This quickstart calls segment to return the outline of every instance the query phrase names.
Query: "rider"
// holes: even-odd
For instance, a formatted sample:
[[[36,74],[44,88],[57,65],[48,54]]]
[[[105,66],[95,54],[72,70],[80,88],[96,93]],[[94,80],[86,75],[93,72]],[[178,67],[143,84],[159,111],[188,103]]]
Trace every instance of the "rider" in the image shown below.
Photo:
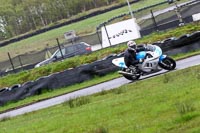
[[[127,67],[134,66],[139,63],[141,63],[144,61],[142,60],[136,60],[136,53],[142,51],[146,51],[150,50],[146,47],[144,46],[146,45],[136,45],[136,42],[134,41],[129,41],[127,44],[128,48],[126,50],[124,54],[124,60]]]

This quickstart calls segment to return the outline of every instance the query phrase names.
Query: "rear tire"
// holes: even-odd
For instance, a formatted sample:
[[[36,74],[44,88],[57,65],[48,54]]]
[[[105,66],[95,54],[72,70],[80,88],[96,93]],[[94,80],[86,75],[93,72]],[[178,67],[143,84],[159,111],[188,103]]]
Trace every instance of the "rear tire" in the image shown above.
[[[167,70],[172,70],[176,68],[176,64],[175,60],[169,57],[164,58],[166,59],[162,59],[164,60],[160,63],[159,64],[160,67]]]
[[[137,80],[141,77],[139,76],[134,77],[132,76],[123,75],[126,79],[134,81],[135,80]]]

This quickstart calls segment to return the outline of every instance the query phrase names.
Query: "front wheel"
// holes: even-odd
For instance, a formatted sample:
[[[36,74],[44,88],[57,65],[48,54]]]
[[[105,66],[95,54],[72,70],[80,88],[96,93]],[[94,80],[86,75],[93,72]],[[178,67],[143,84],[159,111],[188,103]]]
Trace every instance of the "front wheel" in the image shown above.
[[[176,64],[175,60],[169,57],[165,57],[167,58],[163,59],[163,61],[159,63],[159,66],[164,69],[168,70],[172,70],[176,68]]]

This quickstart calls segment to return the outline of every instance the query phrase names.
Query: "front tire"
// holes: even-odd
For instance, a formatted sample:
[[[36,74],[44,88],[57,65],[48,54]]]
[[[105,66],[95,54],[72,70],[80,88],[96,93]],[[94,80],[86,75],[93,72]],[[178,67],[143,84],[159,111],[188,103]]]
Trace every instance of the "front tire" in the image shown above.
[[[172,70],[176,68],[176,64],[175,60],[169,57],[165,57],[167,58],[163,59],[163,61],[159,63],[159,66],[164,69],[168,70]]]

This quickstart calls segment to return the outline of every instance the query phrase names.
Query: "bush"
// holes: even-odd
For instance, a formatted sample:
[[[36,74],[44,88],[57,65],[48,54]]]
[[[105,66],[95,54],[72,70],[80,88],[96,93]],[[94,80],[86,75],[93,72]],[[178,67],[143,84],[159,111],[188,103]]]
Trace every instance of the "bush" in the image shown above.
[[[64,104],[66,104],[71,108],[77,107],[90,103],[90,97],[89,96],[85,96],[83,97],[79,97],[74,99],[70,99],[70,100],[65,102]]]

